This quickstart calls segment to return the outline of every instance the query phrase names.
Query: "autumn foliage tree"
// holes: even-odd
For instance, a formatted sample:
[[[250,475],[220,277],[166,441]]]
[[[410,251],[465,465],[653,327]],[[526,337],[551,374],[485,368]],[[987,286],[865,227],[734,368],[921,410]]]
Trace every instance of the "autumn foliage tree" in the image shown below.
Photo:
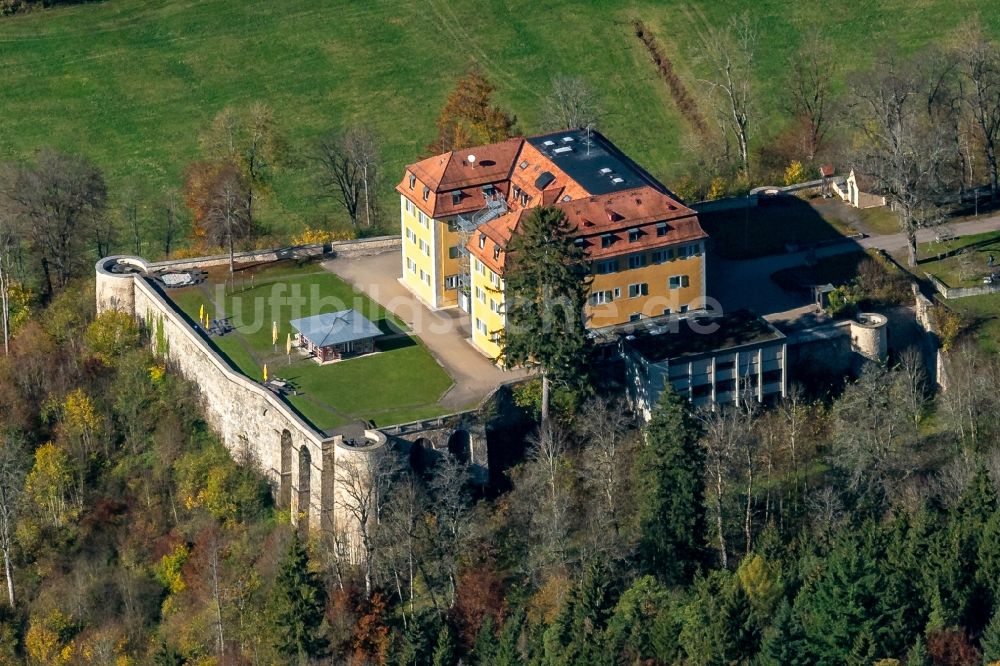
[[[472,146],[497,142],[512,137],[516,132],[516,118],[491,102],[495,88],[476,67],[457,82],[456,86],[443,107],[437,121],[438,136],[427,149],[435,154]]]

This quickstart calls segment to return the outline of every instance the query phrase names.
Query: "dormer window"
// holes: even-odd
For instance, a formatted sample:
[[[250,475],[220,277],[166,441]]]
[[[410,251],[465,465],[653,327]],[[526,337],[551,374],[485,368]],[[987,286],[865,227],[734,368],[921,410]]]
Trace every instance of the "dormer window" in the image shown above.
[[[461,201],[462,197],[462,191],[457,191],[452,193],[452,205],[459,205]]]
[[[669,229],[668,225],[664,222],[656,224],[656,231],[658,238],[666,235]]]
[[[526,192],[522,192],[522,206],[527,206],[530,200],[529,196]]]
[[[485,247],[485,242],[486,244],[487,237],[485,234],[481,233],[479,239],[479,248],[482,249]]]
[[[628,239],[630,243],[639,241],[640,237],[641,237],[642,233],[640,229],[630,229],[628,233]]]
[[[493,257],[495,261],[500,259],[499,258],[501,250],[500,246],[497,244],[494,245],[493,253]]]
[[[426,186],[423,189],[423,198],[425,201],[429,199],[430,188]]]
[[[612,246],[615,240],[615,236],[612,234],[603,234],[601,237],[601,242],[602,248],[607,248]]]
[[[409,187],[411,190],[414,189],[416,182],[416,177],[414,174],[410,174],[409,177]]]

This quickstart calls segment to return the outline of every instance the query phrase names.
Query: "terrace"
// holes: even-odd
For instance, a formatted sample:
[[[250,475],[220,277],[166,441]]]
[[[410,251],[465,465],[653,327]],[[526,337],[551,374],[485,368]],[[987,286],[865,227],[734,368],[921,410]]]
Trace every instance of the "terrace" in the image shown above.
[[[282,392],[290,403],[319,430],[330,431],[363,421],[382,426],[438,416],[453,411],[439,403],[454,382],[424,345],[400,320],[378,304],[317,264],[286,261],[242,269],[231,279],[226,269],[209,269],[201,283],[166,290],[167,294],[192,321],[208,321],[228,318],[234,330],[210,338],[220,352],[247,377],[263,382],[266,366],[268,378],[295,389]],[[287,343],[298,338],[291,321],[347,309],[354,310],[377,326],[382,335],[374,339],[374,352],[319,366],[304,348]]]

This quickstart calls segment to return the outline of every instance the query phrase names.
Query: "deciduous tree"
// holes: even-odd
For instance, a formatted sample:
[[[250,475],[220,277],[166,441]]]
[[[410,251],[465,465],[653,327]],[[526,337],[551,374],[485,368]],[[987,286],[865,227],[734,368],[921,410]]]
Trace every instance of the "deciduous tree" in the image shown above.
[[[435,154],[482,144],[494,143],[514,136],[516,132],[516,117],[510,115],[491,101],[495,88],[478,68],[473,68],[458,81],[455,88],[448,98],[437,120],[438,137],[427,149]]]
[[[543,110],[545,127],[551,131],[581,128],[591,129],[597,126],[600,113],[596,94],[584,77],[559,75],[553,78],[551,91],[545,100]]]
[[[354,126],[341,131],[334,132],[318,141],[314,150],[314,159],[318,167],[316,177],[323,191],[323,196],[336,198],[343,207],[355,227],[361,226],[360,221],[364,220],[364,227],[369,228],[379,220],[377,194],[381,175],[380,138],[370,129],[360,126]]]

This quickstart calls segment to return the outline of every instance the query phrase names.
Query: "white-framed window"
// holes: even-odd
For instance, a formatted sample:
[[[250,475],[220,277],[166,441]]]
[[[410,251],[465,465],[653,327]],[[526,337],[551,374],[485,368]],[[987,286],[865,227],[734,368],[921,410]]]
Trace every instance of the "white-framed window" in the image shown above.
[[[457,259],[460,255],[460,251],[459,246],[455,245],[450,247],[448,251],[448,255],[450,259]]]
[[[612,302],[614,298],[612,290],[602,290],[591,294],[588,299],[589,305],[594,306]]]
[[[407,213],[412,215],[414,212],[414,206],[413,202],[408,199],[404,197],[404,207]]]
[[[631,298],[648,295],[648,283],[637,283],[635,284],[630,284],[628,287],[628,297]]]
[[[406,260],[406,264],[409,271],[415,273],[416,271],[416,265],[415,263],[412,259],[408,258]]]
[[[686,245],[679,248],[677,252],[678,258],[688,258],[700,255],[701,253],[701,243],[693,243],[695,244]]]
[[[661,222],[656,225],[656,233],[658,237],[664,236],[668,233],[669,229],[667,223]]]
[[[631,243],[638,242],[643,234],[642,233],[641,229],[636,228],[628,230],[628,241]]]
[[[408,227],[406,229],[406,236],[409,241],[415,244],[417,243],[417,237],[414,231]]]
[[[416,177],[414,174],[410,174],[409,177],[409,187],[410,189],[414,189],[416,182]]]
[[[485,323],[480,319],[476,317],[475,324],[476,330],[483,335],[488,335],[488,329]]]
[[[445,277],[445,290],[452,290],[457,289],[458,285],[458,280],[459,276],[457,275],[450,275]]]
[[[679,275],[675,276],[670,276],[668,280],[668,289],[676,289],[690,286],[689,285],[689,276],[685,275]]]
[[[658,264],[663,263],[668,260],[667,250],[653,250],[650,255],[650,260],[652,264]]]
[[[422,269],[420,269],[419,272],[419,277],[421,281],[425,281],[425,279],[427,276],[426,272]]]
[[[486,301],[485,291],[481,287],[477,286],[475,288],[475,296],[480,302],[485,303]]]
[[[424,281],[427,286],[430,286],[431,283],[430,274],[425,274]]]
[[[430,248],[428,243],[421,238],[418,243],[420,251],[426,255],[426,256],[430,256]]]
[[[500,314],[502,309],[500,304],[495,300],[491,298],[490,301],[490,307],[491,311],[497,314]]]
[[[598,274],[610,274],[618,271],[618,260],[616,259],[608,260],[596,262],[595,272]]]
[[[479,248],[481,249],[485,247],[486,240],[487,238],[486,234],[482,233],[481,233],[479,237]]]
[[[663,314],[664,316],[668,316],[672,314],[672,311],[670,307],[664,309]]]
[[[601,245],[603,249],[612,246],[616,238],[613,234],[603,234],[601,237]]]
[[[493,287],[499,288],[500,284],[500,277],[497,273],[490,272],[490,282]]]
[[[634,254],[629,256],[628,261],[629,269],[633,269],[640,268],[646,265],[646,256],[643,252],[638,254]]]
[[[642,318],[642,314],[640,313],[634,313],[629,316],[629,321],[632,322],[637,322],[641,320]]]

